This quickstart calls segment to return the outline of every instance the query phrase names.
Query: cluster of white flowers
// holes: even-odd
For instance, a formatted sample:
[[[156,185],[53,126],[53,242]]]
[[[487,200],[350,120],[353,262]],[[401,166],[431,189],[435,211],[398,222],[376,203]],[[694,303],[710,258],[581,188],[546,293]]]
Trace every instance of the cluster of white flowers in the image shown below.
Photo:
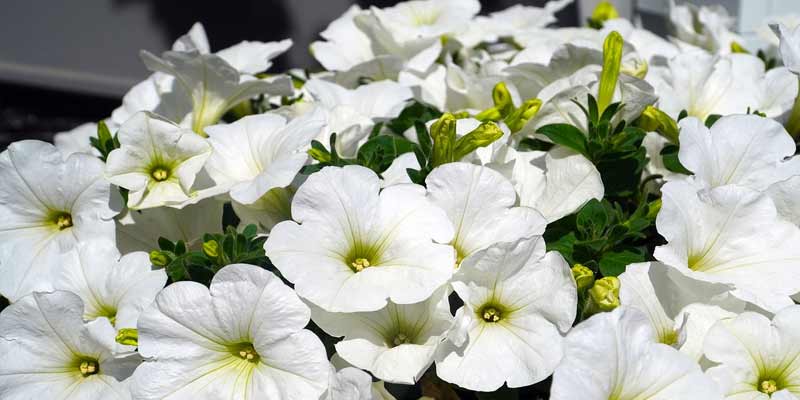
[[[55,145],[29,139],[13,143],[0,156],[0,293],[8,304],[0,314],[0,399],[190,399],[368,400],[423,397],[449,399],[498,390],[523,398],[566,400],[800,400],[800,308],[791,297],[800,294],[800,158],[795,157],[800,128],[800,18],[783,17],[764,31],[766,48],[745,47],[725,9],[671,4],[672,37],[664,39],[621,18],[611,4],[601,1],[585,28],[548,28],[570,0],[552,1],[542,8],[519,6],[482,16],[478,0],[412,0],[385,9],[352,7],[325,30],[309,50],[326,70],[271,72],[272,61],[293,42],[247,42],[212,53],[203,26],[197,23],[162,56],[143,51],[140,56],[153,75],[132,88],[109,118],[55,136]]]

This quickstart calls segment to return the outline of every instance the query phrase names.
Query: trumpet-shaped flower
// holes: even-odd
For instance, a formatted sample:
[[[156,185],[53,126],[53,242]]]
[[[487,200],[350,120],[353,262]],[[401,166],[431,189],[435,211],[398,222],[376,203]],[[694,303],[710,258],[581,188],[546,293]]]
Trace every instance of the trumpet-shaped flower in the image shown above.
[[[51,399],[80,400],[87,399],[100,399],[123,400],[130,399],[130,394],[124,382],[140,362],[137,356],[122,357],[113,356],[110,350],[113,343],[113,334],[110,341],[100,341],[92,336],[83,321],[84,307],[79,296],[62,290],[49,293],[34,293],[19,300],[0,313],[0,397],[6,400]]]
[[[266,254],[286,279],[293,283],[299,296],[330,312],[376,311],[386,306],[388,299],[397,304],[417,303],[426,299],[454,273],[455,251],[448,244],[453,238],[453,228],[444,211],[432,205],[426,197],[424,187],[412,184],[397,184],[380,191],[380,178],[369,169],[358,166],[327,167],[309,177],[294,196],[291,212],[295,221],[284,221],[275,226],[265,244]]]
[[[724,284],[703,282],[691,279],[658,262],[648,262],[628,265],[625,272],[620,275],[620,304],[643,312],[649,319],[656,341],[678,348],[681,352],[690,356],[696,361],[702,357],[702,347],[707,331],[718,319],[734,317],[733,311],[740,312],[744,310],[744,303],[728,294],[732,287]]]
[[[512,184],[498,172],[486,167],[458,162],[444,164],[433,170],[427,177],[428,199],[446,212],[455,229],[455,236],[451,243],[457,253],[457,264],[476,251],[498,242],[512,242],[521,238],[540,237],[544,232],[546,221],[536,210],[526,207],[513,207],[516,202],[516,193]],[[544,246],[544,241],[539,241],[538,246]]]
[[[390,302],[381,310],[369,312],[345,313],[330,313],[312,306],[312,320],[326,332],[332,336],[345,338],[336,344],[337,354],[351,365],[369,371],[376,377],[388,382],[414,384],[433,361],[434,353],[452,324],[453,318],[449,311],[448,290],[442,287],[426,301],[414,304],[399,305]]]
[[[774,120],[754,115],[734,115],[721,118],[709,129],[697,118],[686,118],[680,121],[680,142],[679,159],[684,166],[693,172],[696,182],[703,187],[711,188],[730,184],[734,184],[760,191],[764,190],[769,186],[795,175],[800,175],[800,166],[795,159],[791,162],[784,161],[795,154],[795,142],[782,125]]]
[[[124,328],[136,328],[139,315],[150,304],[168,280],[164,269],[153,270],[147,252],[135,252],[121,256],[112,241],[100,239],[81,242],[70,252],[62,255],[63,266],[53,284],[55,289],[68,291],[79,295],[84,304],[83,320],[90,321],[106,317],[117,331]]]
[[[714,53],[731,53],[731,44],[735,42],[739,44],[744,43],[744,39],[730,30],[736,22],[722,5],[706,6],[697,6],[688,2],[677,7],[674,0],[670,0],[670,20],[675,30],[675,34],[678,39],[693,46],[699,47]]]
[[[573,0],[561,0],[557,1],[549,1],[542,7],[526,6],[517,4],[500,11],[494,12],[486,16],[478,16],[473,20],[468,29],[460,31],[456,36],[457,40],[467,47],[475,47],[483,42],[490,43],[495,42],[503,38],[511,38],[517,35],[534,34],[541,29],[557,21],[554,14],[573,2]]]
[[[75,153],[66,158],[52,145],[38,141],[27,140],[14,143],[0,154],[0,225],[0,241],[4,250],[0,259],[0,294],[13,301],[35,290],[50,290],[55,266],[59,259],[58,253],[73,248],[77,242],[96,237],[114,238],[114,212],[110,207],[111,197],[110,186],[102,177],[103,162],[89,154]]]
[[[707,373],[718,382],[729,400],[745,399],[759,400],[776,399],[794,400],[800,397],[800,330],[800,306],[794,305],[777,312],[771,321],[763,315],[752,312],[746,312],[734,318],[718,322],[711,328],[706,339],[704,348],[706,357],[719,365],[709,369]]]
[[[368,12],[355,16],[355,24],[370,38],[373,52],[378,55],[385,54],[395,55],[404,60],[410,60],[430,49],[435,49],[425,61],[414,68],[419,71],[424,71],[435,61],[441,48],[440,41],[444,35],[453,34],[468,28],[472,19],[480,10],[480,3],[476,0],[412,0],[382,9],[373,6]]]
[[[141,209],[169,205],[179,205],[186,202],[195,195],[192,190],[195,179],[211,153],[211,148],[205,139],[193,134],[190,130],[180,127],[149,112],[140,112],[128,120],[119,130],[119,139],[121,146],[110,153],[107,160],[106,175],[110,182],[129,190],[127,206],[132,209]]]
[[[656,258],[691,278],[708,282],[726,283],[734,286],[733,295],[767,310],[776,311],[792,303],[790,296],[800,291],[800,275],[798,269],[800,250],[794,243],[800,239],[800,228],[780,218],[771,199],[765,195],[743,187],[730,185],[699,191],[689,181],[672,181],[662,187],[663,204],[656,221],[658,232],[667,240],[668,244],[657,247],[654,254]]]
[[[158,57],[146,51],[142,51],[141,56],[147,67],[153,71],[171,75],[174,79],[171,92],[185,103],[191,104],[191,129],[199,135],[205,136],[204,128],[218,122],[227,111],[240,103],[262,94],[283,95],[292,95],[291,80],[285,76],[277,76],[272,78],[258,79],[250,75],[243,75],[223,58],[218,55],[169,51]]]
[[[337,133],[337,150],[341,155],[349,157],[355,156],[358,147],[366,141],[375,123],[389,120],[398,116],[403,109],[407,101],[411,99],[413,95],[410,89],[395,82],[383,81],[363,85],[353,90],[347,89],[334,83],[312,78],[304,87],[314,101],[324,112],[328,129],[317,138],[323,143],[329,144],[328,136],[333,132]]]
[[[682,53],[669,61],[668,68],[657,69],[646,78],[654,86],[659,98],[659,108],[675,119],[683,109],[689,114],[704,121],[709,115],[745,114],[748,110],[765,112],[767,116],[775,118],[790,110],[797,93],[797,84],[785,69],[778,68],[765,72],[764,63],[757,57],[747,54],[731,54],[723,56],[714,56],[704,52],[695,50]]]
[[[275,114],[265,114],[248,116],[228,125],[217,125],[206,128],[213,151],[206,165],[206,170],[217,185],[230,187],[230,196],[234,201],[244,204],[251,204],[256,202],[270,190],[289,186],[308,158],[306,151],[312,139],[318,135],[325,125],[320,114],[310,113],[296,118],[289,122],[282,116]]]
[[[705,375],[698,364],[685,355],[666,345],[653,341],[654,334],[646,316],[637,310],[622,306],[611,312],[597,314],[575,327],[565,338],[564,359],[554,372],[551,394],[551,400],[570,400],[574,399],[597,400],[671,400],[675,399],[690,400],[723,400],[717,384]]]
[[[509,387],[527,386],[540,381],[550,375],[562,357],[562,333],[570,328],[575,317],[577,302],[576,286],[568,265],[557,252],[544,254],[536,239],[522,239],[514,242],[497,243],[466,258],[451,285],[465,304],[456,312],[456,321],[449,341],[442,344],[436,358],[437,375],[442,379],[471,390],[494,391],[505,384]]]
[[[323,345],[315,335],[304,328],[309,322],[309,309],[277,276],[258,267],[244,264],[234,264],[223,268],[214,277],[209,288],[195,282],[178,282],[167,287],[158,295],[154,303],[140,316],[138,325],[139,351],[146,360],[134,373],[131,389],[135,399],[165,399],[274,398],[303,400],[319,398],[327,388],[330,370]]]
[[[347,71],[363,63],[373,60],[375,56],[372,50],[370,38],[354,24],[354,16],[365,13],[358,5],[353,5],[342,15],[337,19],[331,22],[328,27],[319,34],[326,41],[316,41],[311,44],[310,50],[315,58],[327,71]]]

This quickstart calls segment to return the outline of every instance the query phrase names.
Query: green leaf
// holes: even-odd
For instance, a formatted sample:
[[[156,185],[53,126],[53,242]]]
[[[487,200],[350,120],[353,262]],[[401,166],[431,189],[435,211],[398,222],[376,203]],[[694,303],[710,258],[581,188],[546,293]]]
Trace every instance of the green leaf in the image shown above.
[[[251,239],[255,237],[257,233],[257,226],[254,224],[250,224],[246,226],[242,232],[242,233],[247,239]]]
[[[593,235],[602,233],[609,221],[609,217],[603,204],[596,199],[592,199],[584,205],[578,213],[576,217],[576,224],[578,229],[585,232],[591,232]]]
[[[599,264],[600,272],[605,276],[617,276],[625,272],[626,266],[630,264],[645,261],[645,255],[637,251],[624,250],[617,252],[614,251],[605,253],[600,260]]]
[[[403,110],[398,117],[386,124],[389,129],[398,135],[403,135],[407,129],[411,128],[418,122],[425,123],[431,120],[438,118],[443,114],[431,106],[428,106],[418,102],[414,102]]]
[[[393,160],[402,154],[415,151],[416,145],[402,137],[391,135],[379,135],[370,139],[359,148],[356,157],[358,163],[379,173],[385,171],[391,164]]]
[[[722,116],[723,115],[715,114],[711,114],[706,118],[705,123],[705,124],[707,128],[711,128],[717,120],[719,120]]]
[[[160,250],[165,250],[167,251],[174,252],[175,248],[175,246],[172,241],[168,239],[163,237],[159,237],[157,242]]]
[[[679,150],[679,146],[669,144],[664,147],[660,153],[662,157],[662,161],[666,169],[670,171],[687,175],[692,175],[692,172],[685,168],[681,163],[678,156]]]
[[[540,127],[536,132],[546,136],[555,143],[572,149],[590,158],[587,149],[587,141],[585,135],[577,127],[567,124],[551,124]]]

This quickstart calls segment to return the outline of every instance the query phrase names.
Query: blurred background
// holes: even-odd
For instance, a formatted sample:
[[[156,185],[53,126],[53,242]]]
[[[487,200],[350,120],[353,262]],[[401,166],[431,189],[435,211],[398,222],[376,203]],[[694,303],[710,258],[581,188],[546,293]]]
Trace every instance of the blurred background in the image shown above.
[[[395,0],[229,0],[223,2],[195,0],[85,0],[80,2],[43,0],[4,0],[0,21],[0,140],[0,151],[12,141],[27,138],[49,139],[53,133],[70,129],[83,122],[99,120],[109,115],[129,88],[149,74],[138,56],[139,49],[146,49],[157,54],[169,48],[175,39],[186,32],[195,21],[203,22],[210,38],[212,49],[221,49],[244,40],[272,41],[288,38],[295,40],[292,49],[277,60],[274,70],[290,67],[320,68],[307,51],[310,43],[318,38],[318,33],[354,3],[364,7],[372,5],[383,7],[395,4]],[[691,0],[697,4],[723,4],[731,14],[739,17],[738,31],[747,37],[763,18],[797,9],[800,0]],[[623,17],[640,19],[646,27],[660,34],[666,33],[669,0],[613,0]],[[583,23],[599,0],[578,0],[558,14],[560,26],[574,26]],[[497,11],[518,3],[539,6],[547,0],[482,0],[483,13]]]

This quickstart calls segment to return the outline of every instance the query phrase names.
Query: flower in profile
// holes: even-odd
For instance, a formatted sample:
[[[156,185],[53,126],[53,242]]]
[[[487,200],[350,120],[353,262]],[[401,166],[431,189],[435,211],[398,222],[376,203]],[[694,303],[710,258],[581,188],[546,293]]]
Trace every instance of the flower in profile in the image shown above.
[[[177,206],[186,202],[196,195],[191,191],[196,177],[211,153],[211,148],[205,139],[193,134],[190,130],[180,127],[149,112],[140,112],[129,119],[120,129],[118,135],[121,147],[112,151],[108,156],[106,168],[106,176],[111,183],[129,190],[127,206],[132,209],[140,209],[170,205]]]
[[[498,243],[477,252],[465,259],[451,285],[465,304],[456,312],[456,321],[448,341],[442,344],[436,356],[436,372],[441,379],[470,390],[493,391],[506,384],[511,388],[531,385],[548,377],[562,358],[562,332],[566,332],[571,326],[576,314],[577,300],[576,286],[569,267],[558,252],[544,253],[542,246],[537,246],[537,240],[528,238],[512,242]]]
[[[332,336],[345,338],[336,344],[336,352],[343,360],[356,367],[369,371],[376,377],[388,382],[408,384],[414,384],[433,361],[434,353],[452,324],[453,318],[449,311],[448,290],[443,286],[427,300],[419,303],[398,305],[390,302],[381,310],[369,312],[343,313],[330,313],[312,306],[312,320],[326,332]]]
[[[254,203],[271,190],[284,188],[290,185],[301,168],[309,158],[306,151],[312,139],[318,135],[325,125],[321,115],[316,113],[305,114],[289,121],[277,114],[268,113],[245,117],[231,124],[210,126],[206,129],[213,151],[206,165],[206,169],[216,184],[230,189],[230,196],[236,202],[246,205]]]
[[[109,341],[98,340],[92,336],[83,321],[84,305],[76,294],[64,291],[57,291],[48,293],[36,292],[18,300],[0,313],[0,396],[5,400],[52,399],[103,399],[120,400],[131,399],[125,381],[141,360],[135,355],[123,357],[112,355],[113,335]]]
[[[116,331],[126,328],[135,329],[139,315],[150,304],[168,280],[164,269],[153,270],[147,252],[135,252],[121,256],[113,242],[103,239],[82,241],[71,251],[61,256],[63,265],[53,283],[55,289],[68,291],[79,295],[84,305],[83,320],[92,321],[101,318],[107,318]]]
[[[722,388],[728,399],[794,399],[800,396],[800,377],[797,372],[800,368],[800,306],[795,305],[782,309],[771,319],[755,312],[745,312],[734,318],[721,321],[715,324],[709,332],[704,345],[705,356],[717,365],[707,370],[707,374],[716,380]]]
[[[619,296],[621,305],[641,311],[648,317],[657,342],[672,346],[691,357],[696,361],[701,360],[703,343],[708,331],[715,322],[721,319],[734,317],[736,312],[744,311],[744,302],[730,295],[731,285],[705,282],[689,278],[659,262],[629,264],[623,274],[619,275],[620,287]]]
[[[795,27],[792,29],[783,24],[778,24],[771,27],[779,38],[779,53],[783,61],[783,64],[796,74],[800,74],[800,27]]]
[[[728,185],[700,191],[689,181],[670,181],[662,187],[662,207],[656,219],[657,231],[666,239],[667,244],[657,247],[654,253],[655,258],[691,278],[708,282],[732,284],[735,288],[731,293],[741,299],[773,312],[792,304],[791,296],[800,291],[800,276],[797,272],[800,259],[800,248],[794,244],[800,240],[800,228],[780,217],[772,200],[766,195],[738,185]]]
[[[295,289],[300,296],[329,312],[377,311],[387,305],[387,299],[396,304],[417,303],[426,299],[450,278],[454,271],[455,256],[453,248],[448,245],[453,236],[453,228],[445,213],[425,198],[425,188],[412,184],[398,184],[380,190],[380,180],[374,172],[361,166],[325,167],[309,177],[296,193],[292,205],[293,221],[284,221],[275,226],[265,244],[266,254],[286,279],[295,284]]]
[[[691,400],[723,400],[716,383],[705,375],[697,363],[669,346],[654,342],[654,334],[646,316],[637,310],[622,306],[610,312],[599,313],[578,325],[565,338],[564,358],[554,372],[550,399],[557,400],[583,399],[588,400],[670,400],[674,399]]]
[[[489,168],[461,162],[443,164],[436,168],[427,176],[426,183],[429,198],[432,203],[444,210],[455,228],[455,235],[451,243],[457,253],[457,264],[476,251],[498,242],[512,242],[520,238],[541,237],[547,221],[535,210],[527,207],[513,207],[517,199],[513,185],[501,174]],[[539,240],[538,245],[544,246],[543,240]]]
[[[65,158],[57,148],[45,142],[26,140],[13,143],[0,154],[0,222],[0,241],[3,249],[0,253],[0,294],[13,301],[35,290],[51,290],[52,277],[59,262],[59,252],[72,249],[77,242],[96,237],[114,238],[114,211],[110,208],[111,198],[110,185],[103,178],[103,162],[89,154],[75,153]]]
[[[252,265],[234,264],[222,268],[214,277],[209,288],[194,282],[178,282],[167,287],[158,295],[155,301],[140,317],[138,325],[139,351],[146,360],[134,373],[131,389],[134,399],[183,399],[254,398],[317,399],[328,387],[329,365],[323,345],[315,335],[304,328],[309,322],[309,310],[287,285],[272,273]]]
[[[713,53],[731,53],[731,44],[736,43],[740,44],[745,42],[743,38],[731,30],[735,23],[735,18],[730,16],[724,6],[720,4],[709,6],[697,6],[688,2],[678,6],[671,0],[669,18],[674,27],[677,39],[685,43],[678,42],[685,47],[689,45],[699,47]]]

